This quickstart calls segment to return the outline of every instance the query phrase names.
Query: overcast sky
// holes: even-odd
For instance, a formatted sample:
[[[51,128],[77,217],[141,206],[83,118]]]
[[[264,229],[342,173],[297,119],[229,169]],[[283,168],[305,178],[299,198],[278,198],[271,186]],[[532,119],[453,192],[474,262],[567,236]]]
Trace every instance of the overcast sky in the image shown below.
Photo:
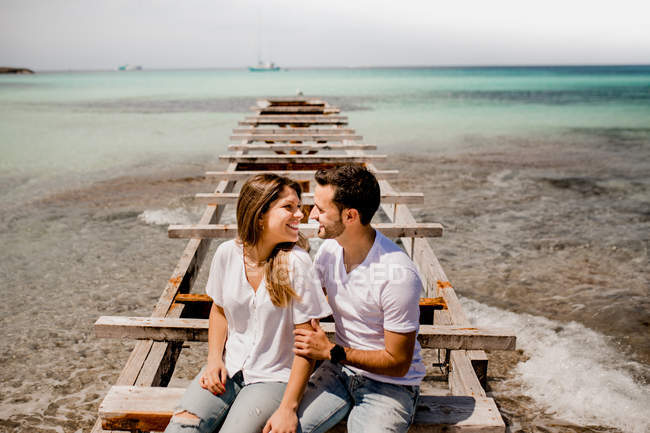
[[[650,0],[450,0],[445,2],[433,0],[412,1],[350,0],[254,0],[0,0],[0,66],[21,66],[38,70],[81,69],[112,69],[121,64],[138,64],[147,69],[180,68],[241,67],[256,64],[259,50],[264,60],[272,59],[282,67],[444,65],[650,64]]]

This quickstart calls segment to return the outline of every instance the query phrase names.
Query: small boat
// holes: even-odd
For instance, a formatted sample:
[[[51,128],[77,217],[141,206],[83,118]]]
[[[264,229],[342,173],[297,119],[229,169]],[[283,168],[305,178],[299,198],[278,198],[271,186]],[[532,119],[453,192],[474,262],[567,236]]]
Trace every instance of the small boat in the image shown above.
[[[263,62],[259,61],[257,65],[258,66],[249,66],[248,68],[250,72],[255,72],[274,71],[278,71],[281,69],[280,67],[275,65],[274,62]]]
[[[138,65],[134,65],[126,64],[127,65],[122,65],[117,68],[118,71],[129,71],[142,70],[142,66]]]

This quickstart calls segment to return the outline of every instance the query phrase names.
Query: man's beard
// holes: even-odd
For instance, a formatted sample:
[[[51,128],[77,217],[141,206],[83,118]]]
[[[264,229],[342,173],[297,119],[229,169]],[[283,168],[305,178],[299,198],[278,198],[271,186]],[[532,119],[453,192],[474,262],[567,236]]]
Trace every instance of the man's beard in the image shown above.
[[[327,226],[323,225],[323,229],[322,234],[319,229],[318,236],[323,239],[333,239],[341,235],[345,229],[345,226],[339,216],[339,220]]]

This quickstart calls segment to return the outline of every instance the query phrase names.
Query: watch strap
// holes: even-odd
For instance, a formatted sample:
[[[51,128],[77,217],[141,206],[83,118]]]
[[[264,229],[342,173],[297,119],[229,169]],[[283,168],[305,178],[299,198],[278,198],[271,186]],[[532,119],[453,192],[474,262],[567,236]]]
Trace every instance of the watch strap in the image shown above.
[[[337,344],[330,350],[330,358],[331,362],[335,364],[339,364],[341,362],[346,360],[346,355],[345,351],[343,347]]]

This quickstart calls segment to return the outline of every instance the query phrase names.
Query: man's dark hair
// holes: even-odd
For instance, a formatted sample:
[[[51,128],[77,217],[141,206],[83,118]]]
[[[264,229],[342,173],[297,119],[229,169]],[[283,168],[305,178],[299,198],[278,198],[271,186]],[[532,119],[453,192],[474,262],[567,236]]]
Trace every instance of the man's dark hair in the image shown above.
[[[375,177],[369,170],[362,166],[352,165],[346,165],[324,170],[320,170],[315,174],[315,178],[318,184],[322,186],[330,185],[334,187],[335,191],[333,200],[340,212],[347,208],[354,208],[359,212],[361,224],[366,225],[370,223],[380,203],[380,190],[379,185]]]

